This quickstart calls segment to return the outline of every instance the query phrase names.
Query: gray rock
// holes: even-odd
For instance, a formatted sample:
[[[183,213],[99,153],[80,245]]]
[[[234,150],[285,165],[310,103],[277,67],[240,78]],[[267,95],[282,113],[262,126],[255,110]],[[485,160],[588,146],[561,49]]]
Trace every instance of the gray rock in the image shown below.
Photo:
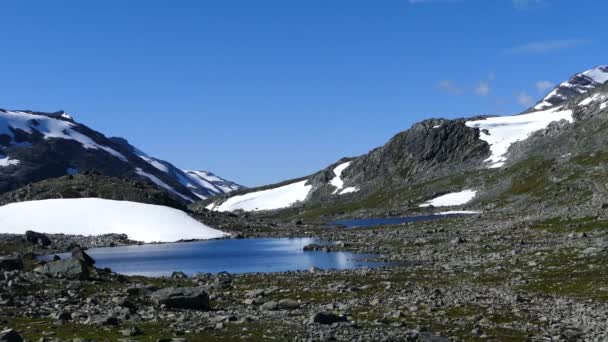
[[[23,342],[22,338],[15,330],[11,329],[6,329],[8,330],[1,331],[0,334],[0,341],[3,342]]]
[[[85,264],[81,260],[75,259],[69,259],[65,260],[53,261],[37,268],[33,271],[40,273],[48,275],[53,277],[57,277],[71,279],[86,279],[88,276],[88,270]]]
[[[261,310],[270,311],[276,310],[279,308],[279,304],[275,301],[270,301],[261,305],[260,308]]]
[[[22,270],[23,268],[23,262],[20,256],[0,256],[0,269],[1,271],[5,271]]]
[[[316,314],[311,317],[309,323],[314,324],[312,323],[316,323],[324,325],[330,325],[334,323],[344,322],[348,322],[348,320],[345,316],[341,316],[333,313],[327,313],[321,312]]]
[[[279,301],[278,305],[280,309],[291,310],[297,309],[301,306],[300,305],[297,301],[290,299],[283,299]]]
[[[91,267],[95,264],[95,260],[86,253],[83,249],[79,247],[75,247],[75,248],[71,250],[72,258],[77,259],[83,262],[86,266],[90,266]]]
[[[170,288],[162,289],[152,293],[151,298],[158,305],[164,305],[169,308],[202,310],[210,310],[209,296],[204,289],[197,287],[190,287],[174,288]]]
[[[132,326],[132,327],[120,331],[123,336],[127,337],[138,336],[142,335],[142,331],[137,327],[136,326]]]
[[[25,234],[25,237],[27,241],[32,243],[37,244],[43,247],[46,247],[52,244],[52,242],[49,237],[44,234],[28,230]]]

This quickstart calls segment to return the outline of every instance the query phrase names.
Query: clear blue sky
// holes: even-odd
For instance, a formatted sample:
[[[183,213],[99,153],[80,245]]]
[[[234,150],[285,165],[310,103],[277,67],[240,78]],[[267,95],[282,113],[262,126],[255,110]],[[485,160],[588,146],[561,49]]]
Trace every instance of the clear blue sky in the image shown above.
[[[608,3],[603,1],[513,0],[315,0],[81,1],[1,1],[0,108],[52,111],[64,108],[78,120],[110,136],[124,136],[145,152],[185,168],[204,169],[249,186],[274,182],[311,173],[344,156],[357,156],[386,142],[394,134],[423,119],[435,116],[452,118],[477,114],[513,114],[548,91],[544,84],[560,82],[576,72],[608,62],[606,42]]]

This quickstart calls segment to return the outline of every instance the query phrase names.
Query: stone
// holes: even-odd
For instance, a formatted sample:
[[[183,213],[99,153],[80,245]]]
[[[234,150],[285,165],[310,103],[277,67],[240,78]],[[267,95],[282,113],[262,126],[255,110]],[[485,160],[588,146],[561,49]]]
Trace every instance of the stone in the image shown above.
[[[31,243],[37,244],[43,247],[46,247],[52,244],[52,242],[49,237],[44,234],[28,230],[27,232],[26,230],[25,236],[26,240]]]
[[[79,247],[75,247],[71,252],[72,256],[72,258],[77,259],[81,261],[87,266],[91,267],[95,264],[95,260],[86,253],[83,249]]]
[[[172,287],[159,290],[152,293],[151,298],[157,305],[164,305],[168,308],[201,310],[209,310],[210,308],[209,296],[205,290],[199,287],[186,287],[178,288]]]
[[[279,308],[279,304],[275,301],[268,301],[260,306],[261,311],[262,310],[269,311],[273,311],[278,309]]]
[[[3,342],[23,342],[22,338],[15,330],[11,329],[7,329],[0,332],[0,341]]]
[[[133,326],[131,327],[120,331],[123,336],[128,337],[139,336],[143,334],[141,330],[137,327],[135,326]]]
[[[52,261],[44,265],[37,268],[33,271],[55,277],[71,279],[86,279],[88,276],[88,270],[85,264],[81,260],[75,259],[68,259],[64,260]]]
[[[333,313],[327,313],[321,312],[316,314],[311,317],[309,323],[314,324],[312,323],[316,323],[324,325],[330,325],[336,323],[344,322],[348,322],[348,320],[345,316],[341,316]]]
[[[21,257],[17,256],[0,256],[0,271],[7,271],[22,270],[24,266]]]
[[[300,304],[296,301],[292,299],[283,299],[278,302],[278,306],[280,309],[291,310],[297,309],[300,308]]]

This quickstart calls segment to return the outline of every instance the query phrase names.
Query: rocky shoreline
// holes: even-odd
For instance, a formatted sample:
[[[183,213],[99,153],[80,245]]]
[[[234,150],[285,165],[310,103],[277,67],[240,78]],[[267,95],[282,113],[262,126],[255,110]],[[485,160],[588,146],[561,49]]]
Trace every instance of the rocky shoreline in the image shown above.
[[[315,341],[523,341],[603,341],[608,333],[608,271],[608,246],[603,217],[551,224],[542,219],[490,213],[475,217],[451,217],[427,222],[359,229],[340,229],[301,223],[283,224],[278,223],[255,229],[245,226],[233,231],[238,236],[315,237],[332,243],[329,249],[378,254],[385,261],[394,262],[395,266],[342,271],[314,269],[296,272],[241,274],[199,274],[189,277],[177,272],[170,278],[127,277],[86,265],[87,277],[45,271],[31,253],[43,250],[63,251],[70,245],[68,237],[55,247],[43,247],[22,237],[20,243],[2,236],[2,251],[22,249],[23,269],[3,270],[0,274],[0,328],[12,329],[27,340],[54,341],[112,341],[116,340],[177,341],[252,340]],[[86,247],[99,246],[111,240],[83,240],[71,241]],[[273,228],[273,234],[263,234]]]

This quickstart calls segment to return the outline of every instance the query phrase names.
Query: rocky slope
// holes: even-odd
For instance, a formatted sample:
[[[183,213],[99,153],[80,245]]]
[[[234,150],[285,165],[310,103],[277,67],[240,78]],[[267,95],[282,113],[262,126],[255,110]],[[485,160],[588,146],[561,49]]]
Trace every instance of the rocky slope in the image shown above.
[[[186,172],[165,161],[150,156],[130,145],[127,140],[120,138],[110,138],[76,121],[65,112],[47,113],[27,111],[12,111],[0,109],[0,194],[28,184],[52,178],[89,171],[93,171],[103,175],[148,182],[167,192],[177,200],[185,203],[207,198],[241,188],[240,186],[205,172]]]
[[[451,120],[443,119],[425,120],[398,134],[385,145],[356,158],[345,158],[310,176],[260,188],[242,190],[214,200],[198,203],[191,207],[199,212],[205,208],[218,211],[252,211],[261,216],[304,218],[410,213],[421,210],[420,205],[432,198],[448,193],[471,189],[477,191],[477,197],[467,206],[479,209],[491,202],[494,206],[514,202],[505,200],[530,193],[513,193],[512,189],[528,177],[539,177],[528,181],[549,185],[561,180],[566,182],[569,174],[584,175],[589,170],[580,170],[575,163],[561,161],[579,158],[601,152],[608,134],[604,129],[608,120],[608,91],[605,83],[608,79],[608,67],[602,66],[580,73],[558,86],[535,107],[519,115],[503,117],[487,116]],[[592,193],[599,187],[583,186],[589,182],[571,179],[580,196]],[[268,202],[273,202],[275,207],[268,207]],[[296,184],[300,184],[300,189],[293,190]],[[267,198],[273,193],[278,194],[271,199]],[[270,212],[264,208],[275,209]]]

